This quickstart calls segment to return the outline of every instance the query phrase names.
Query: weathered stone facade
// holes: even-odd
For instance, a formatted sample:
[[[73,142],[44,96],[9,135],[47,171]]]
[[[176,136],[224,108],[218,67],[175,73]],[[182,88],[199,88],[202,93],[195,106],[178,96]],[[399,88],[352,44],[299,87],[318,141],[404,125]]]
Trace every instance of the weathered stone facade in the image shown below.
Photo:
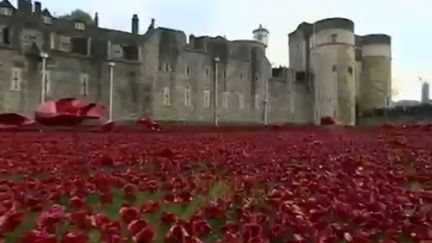
[[[7,0],[3,0],[0,4],[0,112],[32,112],[41,100],[43,82],[47,100],[63,97],[81,97],[91,102],[98,102],[108,106],[110,93],[110,64],[114,62],[113,77],[113,119],[128,119],[140,117],[151,117],[158,120],[169,121],[213,123],[216,114],[221,123],[312,123],[315,117],[314,110],[317,103],[313,81],[311,83],[309,37],[297,31],[290,38],[290,56],[291,68],[272,68],[265,54],[268,31],[261,27],[253,32],[256,40],[238,40],[230,41],[222,37],[195,36],[191,35],[187,38],[184,32],[165,28],[155,28],[153,19],[146,33],[139,34],[139,16],[133,15],[131,22],[131,32],[116,31],[99,27],[97,19],[91,24],[75,20],[54,18],[47,9],[42,10],[42,4],[36,1],[33,6],[30,0],[19,0],[17,9]],[[45,82],[42,81],[42,53],[48,53]],[[307,30],[309,25],[303,24]]]
[[[309,120],[317,124],[322,117],[328,116],[332,117],[341,124],[354,125],[358,114],[370,110],[389,107],[391,99],[391,40],[389,36],[380,34],[361,36],[355,35],[354,24],[351,20],[342,18],[328,18],[311,24],[307,23],[300,24],[297,29],[289,35],[290,66],[296,74],[296,80],[304,83],[308,91],[311,90],[312,98],[308,96],[301,96],[305,99],[299,103],[310,104],[309,109],[311,114],[308,114]],[[301,113],[297,109],[294,114]]]

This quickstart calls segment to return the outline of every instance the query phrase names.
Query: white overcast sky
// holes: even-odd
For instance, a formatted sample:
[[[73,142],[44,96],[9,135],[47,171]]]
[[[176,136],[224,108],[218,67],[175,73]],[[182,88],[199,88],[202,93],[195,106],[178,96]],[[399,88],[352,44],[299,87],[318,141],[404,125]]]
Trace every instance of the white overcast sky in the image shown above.
[[[128,0],[117,1],[97,0],[77,0],[73,1],[45,0],[42,7],[48,7],[52,13],[60,14],[67,13],[77,8],[93,13],[99,12],[100,26],[130,31],[131,16],[135,13],[140,16],[140,28],[143,33],[147,29],[151,18],[156,18],[156,26],[184,30],[186,34],[205,35],[224,35],[229,39],[238,39],[251,38],[251,31],[261,24],[271,32],[269,41],[268,56],[271,62],[276,65],[288,65],[288,33],[294,31],[299,24],[304,21],[313,22],[322,18],[335,17],[343,17],[351,19],[355,22],[355,30],[356,34],[383,33],[391,35],[393,44],[393,88],[396,94],[393,99],[420,99],[420,90],[421,84],[418,80],[418,76],[432,82],[432,0],[300,0],[269,0],[265,1],[251,0]]]

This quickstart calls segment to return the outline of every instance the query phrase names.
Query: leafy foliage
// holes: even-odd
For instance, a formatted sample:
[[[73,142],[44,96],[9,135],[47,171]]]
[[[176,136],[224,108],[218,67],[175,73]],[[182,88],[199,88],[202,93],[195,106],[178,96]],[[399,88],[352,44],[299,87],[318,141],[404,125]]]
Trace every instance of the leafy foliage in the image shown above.
[[[94,24],[94,21],[91,15],[88,13],[80,9],[77,9],[68,14],[62,15],[57,18],[62,19],[67,19],[73,21],[79,21],[89,25]]]

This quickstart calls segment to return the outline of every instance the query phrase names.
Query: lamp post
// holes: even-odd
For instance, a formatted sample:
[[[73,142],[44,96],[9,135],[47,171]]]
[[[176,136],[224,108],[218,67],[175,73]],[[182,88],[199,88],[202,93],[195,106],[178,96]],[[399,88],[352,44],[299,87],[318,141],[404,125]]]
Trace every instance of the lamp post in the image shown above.
[[[47,60],[49,56],[48,53],[42,52],[40,55],[40,56],[42,59],[42,70],[41,87],[41,103],[45,102],[46,90],[46,78]]]
[[[218,74],[219,70],[217,69],[219,69],[218,65],[220,61],[220,59],[219,57],[215,57],[214,59],[215,67],[215,71],[214,90],[214,125],[217,126],[219,125],[219,116],[218,112],[219,94],[219,83],[218,85],[219,79]]]
[[[114,70],[115,64],[114,62],[110,62],[108,63],[109,67],[109,104],[109,121],[112,121],[113,119],[113,103],[114,77]]]

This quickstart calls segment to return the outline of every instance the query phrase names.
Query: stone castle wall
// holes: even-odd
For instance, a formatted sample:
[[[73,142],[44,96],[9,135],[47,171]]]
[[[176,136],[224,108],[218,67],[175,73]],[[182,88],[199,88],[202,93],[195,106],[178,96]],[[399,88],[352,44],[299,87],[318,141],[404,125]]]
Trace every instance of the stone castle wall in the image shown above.
[[[114,73],[114,119],[125,119],[143,116],[166,121],[189,121],[212,122],[214,114],[214,83],[217,65],[219,85],[219,97],[218,114],[221,122],[262,123],[264,118],[265,83],[271,78],[271,66],[265,55],[265,48],[261,43],[251,40],[229,41],[221,37],[190,37],[188,41],[184,32],[165,28],[151,28],[143,35],[100,28],[95,25],[84,25],[77,29],[77,22],[55,19],[46,12],[26,14],[14,8],[11,16],[0,15],[0,27],[2,35],[6,29],[9,35],[7,42],[0,44],[0,55],[2,62],[0,66],[0,112],[32,112],[40,101],[42,63],[41,52],[49,53],[47,82],[49,87],[46,94],[46,99],[53,99],[70,96],[83,98],[91,102],[97,102],[109,105],[109,62],[115,62]],[[283,97],[272,99],[275,105],[284,105],[282,101],[287,98]],[[12,88],[14,83],[13,79],[19,79],[19,88]],[[50,23],[45,22],[46,17],[52,18]],[[213,60],[217,57],[221,60],[217,63]],[[283,108],[274,108],[283,112]],[[283,118],[274,119],[282,122]],[[273,91],[280,93],[280,89]]]
[[[362,37],[354,36],[353,23],[349,20],[337,18],[318,21],[314,24],[303,23],[289,36],[290,68],[273,68],[265,54],[266,45],[256,40],[240,40],[230,41],[222,37],[194,36],[186,37],[184,32],[166,28],[155,28],[153,20],[146,33],[139,34],[139,19],[134,14],[131,33],[98,27],[97,19],[92,23],[86,23],[75,20],[54,18],[47,9],[42,10],[41,3],[37,3],[32,11],[30,0],[18,0],[18,10],[7,0],[1,0],[0,8],[0,112],[17,112],[32,113],[41,100],[42,59],[41,52],[48,53],[46,100],[70,96],[83,98],[90,101],[109,105],[110,63],[114,62],[114,119],[134,119],[138,117],[151,117],[161,121],[212,123],[216,112],[221,123],[263,124],[267,113],[268,123],[317,123],[322,115],[333,115],[344,124],[354,124],[355,107],[368,107],[383,106],[383,97],[388,101],[388,91],[391,86],[391,65],[389,57],[380,55],[379,75],[369,75],[367,79],[363,67],[374,70],[374,60],[377,48],[368,48],[375,43],[364,42],[368,40],[377,40],[376,35]],[[344,38],[347,27],[350,40],[349,53],[338,44]],[[390,48],[390,37],[384,36],[386,47]],[[377,94],[377,101],[373,104],[374,99],[364,94]],[[218,97],[217,111],[215,111],[215,93]],[[215,80],[218,80],[218,90],[215,90]],[[365,85],[365,83],[380,84],[384,85]],[[318,54],[326,58],[314,58]]]

